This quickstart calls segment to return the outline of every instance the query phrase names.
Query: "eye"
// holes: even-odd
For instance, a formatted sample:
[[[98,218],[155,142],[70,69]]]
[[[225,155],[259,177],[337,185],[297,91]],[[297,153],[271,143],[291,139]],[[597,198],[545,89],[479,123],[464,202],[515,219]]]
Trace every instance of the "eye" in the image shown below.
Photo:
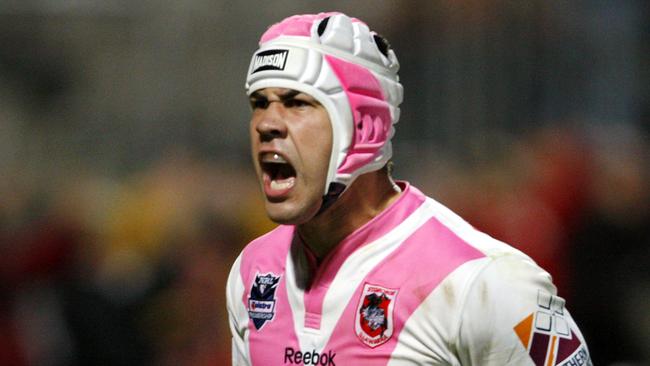
[[[288,108],[297,108],[311,106],[312,104],[307,101],[299,99],[293,98],[284,101],[284,106]]]
[[[251,99],[250,100],[250,105],[252,109],[265,109],[268,107],[269,103],[267,99],[263,98],[253,98]]]

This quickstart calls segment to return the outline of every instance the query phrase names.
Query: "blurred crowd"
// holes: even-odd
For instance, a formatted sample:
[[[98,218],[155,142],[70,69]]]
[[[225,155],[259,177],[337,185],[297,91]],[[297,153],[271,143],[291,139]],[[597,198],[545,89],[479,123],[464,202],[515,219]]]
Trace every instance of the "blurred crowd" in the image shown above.
[[[245,242],[270,227],[264,219],[253,178],[226,164],[213,164],[181,154],[172,154],[138,173],[120,180],[82,173],[69,177],[69,184],[48,192],[41,191],[43,185],[12,181],[2,192],[0,219],[0,365],[140,365],[144,364],[179,365],[219,365],[229,358],[229,344],[224,301],[225,281],[230,265]]]
[[[129,2],[120,0],[77,2],[36,1],[0,2],[0,365],[25,366],[101,365],[228,365],[230,341],[224,302],[225,281],[231,264],[248,241],[273,227],[265,216],[260,192],[248,159],[247,108],[242,85],[250,54],[265,26],[290,14],[334,8],[362,17],[394,43],[401,62],[405,99],[394,142],[396,179],[404,179],[459,213],[476,227],[525,251],[550,273],[583,331],[596,365],[649,365],[650,361],[650,141],[648,14],[644,1],[622,0],[614,7],[598,0],[579,2],[550,1],[512,2],[489,0],[386,2],[280,1],[281,7],[247,1],[230,4],[205,0],[181,2]]]

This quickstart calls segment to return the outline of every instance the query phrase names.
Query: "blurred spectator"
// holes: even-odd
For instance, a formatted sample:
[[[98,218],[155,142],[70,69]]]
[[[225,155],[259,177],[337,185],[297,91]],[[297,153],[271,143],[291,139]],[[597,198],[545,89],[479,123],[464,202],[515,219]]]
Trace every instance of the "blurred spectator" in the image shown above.
[[[584,188],[590,197],[588,210],[585,214],[579,229],[573,233],[572,264],[575,312],[577,321],[584,325],[582,329],[588,339],[594,360],[606,365],[621,361],[639,365],[650,360],[650,272],[650,195],[649,185],[650,173],[648,163],[650,156],[646,137],[632,128],[619,125],[594,130],[592,149],[595,159],[591,173],[592,181]]]

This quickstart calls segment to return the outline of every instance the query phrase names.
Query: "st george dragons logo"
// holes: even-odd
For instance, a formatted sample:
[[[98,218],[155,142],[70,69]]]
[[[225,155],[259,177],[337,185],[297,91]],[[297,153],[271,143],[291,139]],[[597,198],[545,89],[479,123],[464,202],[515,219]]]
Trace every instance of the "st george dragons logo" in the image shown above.
[[[395,300],[398,290],[385,288],[380,286],[365,284],[363,290],[359,303],[356,315],[355,328],[356,334],[363,343],[373,348],[378,346],[388,341],[392,335],[394,330],[393,311]]]

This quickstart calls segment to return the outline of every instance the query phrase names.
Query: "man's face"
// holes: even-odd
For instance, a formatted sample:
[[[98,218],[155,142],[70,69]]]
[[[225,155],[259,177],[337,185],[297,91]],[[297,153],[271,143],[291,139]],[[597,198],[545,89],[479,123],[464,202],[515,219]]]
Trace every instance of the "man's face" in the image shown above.
[[[284,224],[301,224],[312,218],[318,211],[321,205],[332,146],[332,129],[327,110],[310,95],[290,89],[278,88],[266,88],[254,92],[250,98],[252,113],[250,127],[252,154],[255,167],[265,198],[266,211],[271,220]]]

